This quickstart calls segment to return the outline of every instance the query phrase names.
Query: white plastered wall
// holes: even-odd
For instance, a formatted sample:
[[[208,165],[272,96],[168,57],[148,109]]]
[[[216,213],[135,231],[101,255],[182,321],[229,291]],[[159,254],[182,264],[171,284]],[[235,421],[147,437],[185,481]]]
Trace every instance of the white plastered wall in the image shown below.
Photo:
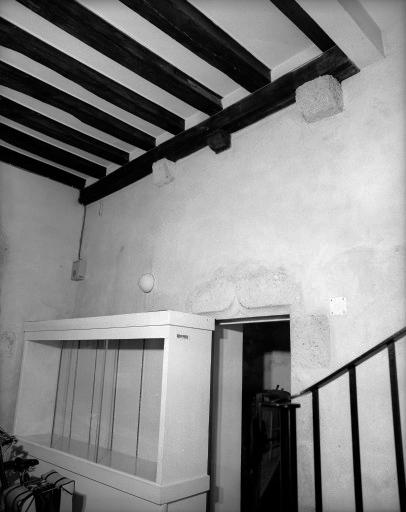
[[[74,189],[39,176],[34,175],[7,164],[0,163],[0,425],[8,429],[12,429],[23,343],[23,321],[28,320],[62,318],[71,316],[73,310],[76,284],[70,280],[72,262],[77,256],[83,211],[83,207],[77,203],[78,191]]]

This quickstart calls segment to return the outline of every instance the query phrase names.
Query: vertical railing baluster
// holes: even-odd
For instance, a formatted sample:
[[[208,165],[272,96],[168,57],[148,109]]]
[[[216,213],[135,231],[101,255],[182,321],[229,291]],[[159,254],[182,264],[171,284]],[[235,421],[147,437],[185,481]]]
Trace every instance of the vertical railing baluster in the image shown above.
[[[391,341],[387,346],[388,351],[390,380],[393,423],[395,446],[397,473],[399,495],[400,509],[401,512],[406,512],[406,496],[405,473],[403,451],[401,426],[399,402],[398,383],[397,377],[396,356],[394,341]]]
[[[280,426],[280,441],[281,445],[280,450],[281,450],[280,463],[280,503],[279,508],[280,512],[284,512],[285,510],[289,510],[290,492],[290,466],[289,439],[289,411],[287,407],[280,406],[277,410],[279,414]]]
[[[356,378],[356,370],[355,366],[349,367],[349,384],[350,398],[351,420],[352,444],[353,468],[355,503],[355,508],[356,512],[363,512],[363,506],[362,483],[361,470],[360,447],[359,431],[358,412],[357,387]]]
[[[290,430],[290,454],[291,482],[290,496],[291,498],[289,511],[293,512],[298,512],[298,497],[297,474],[297,450],[296,427],[296,404],[290,407],[289,413],[290,412],[289,420]]]
[[[322,512],[323,508],[322,503],[322,493],[321,470],[320,434],[319,404],[319,391],[317,387],[316,389],[312,390],[312,398],[313,420],[313,437],[314,459],[314,467],[315,489],[315,508],[316,512]]]

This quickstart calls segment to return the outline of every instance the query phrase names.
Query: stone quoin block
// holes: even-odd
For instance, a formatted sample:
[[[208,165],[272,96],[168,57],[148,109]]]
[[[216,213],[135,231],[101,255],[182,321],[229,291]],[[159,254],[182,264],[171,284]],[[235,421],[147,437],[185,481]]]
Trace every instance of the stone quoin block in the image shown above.
[[[296,89],[296,104],[306,121],[310,123],[332,116],[344,110],[342,88],[340,83],[331,75],[324,75],[308,82],[300,86]]]
[[[160,187],[169,183],[174,180],[173,171],[175,164],[167,159],[162,159],[154,162],[152,166],[153,182],[156,186]]]

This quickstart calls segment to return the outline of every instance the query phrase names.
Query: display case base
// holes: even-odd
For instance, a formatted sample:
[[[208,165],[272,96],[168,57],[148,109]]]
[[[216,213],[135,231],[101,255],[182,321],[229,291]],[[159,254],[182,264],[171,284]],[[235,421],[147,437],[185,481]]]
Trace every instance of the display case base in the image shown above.
[[[123,512],[206,512],[206,495],[209,488],[209,478],[206,474],[200,478],[196,478],[163,486],[139,477],[105,466],[100,465],[76,456],[38,444],[27,438],[19,439],[19,440],[30,457],[39,459],[40,463],[36,470],[39,475],[54,468],[63,475],[76,481],[77,502],[81,502],[81,496],[86,502],[85,508],[77,508],[74,512],[110,512],[115,510]]]

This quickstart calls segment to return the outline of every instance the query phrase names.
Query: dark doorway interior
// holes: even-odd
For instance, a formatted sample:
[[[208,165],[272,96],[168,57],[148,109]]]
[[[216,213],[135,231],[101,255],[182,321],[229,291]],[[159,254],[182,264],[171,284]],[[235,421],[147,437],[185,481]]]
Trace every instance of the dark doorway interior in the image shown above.
[[[241,487],[241,512],[260,512],[272,510],[279,510],[280,502],[280,474],[279,470],[280,462],[280,419],[278,413],[275,409],[261,409],[260,416],[258,405],[261,400],[282,396],[288,397],[288,393],[280,393],[280,389],[290,393],[290,328],[289,321],[271,321],[273,322],[247,323],[243,325],[243,371],[242,396]]]

